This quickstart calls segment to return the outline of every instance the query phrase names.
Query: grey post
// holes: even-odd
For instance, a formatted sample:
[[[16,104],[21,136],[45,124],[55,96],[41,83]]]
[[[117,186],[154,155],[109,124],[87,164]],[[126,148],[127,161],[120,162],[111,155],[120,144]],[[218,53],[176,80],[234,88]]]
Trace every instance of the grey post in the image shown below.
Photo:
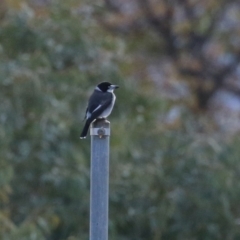
[[[98,119],[92,123],[90,131],[91,135],[91,167],[90,200],[90,240],[108,240],[108,218],[109,178],[109,149],[110,127],[110,122],[104,119]]]

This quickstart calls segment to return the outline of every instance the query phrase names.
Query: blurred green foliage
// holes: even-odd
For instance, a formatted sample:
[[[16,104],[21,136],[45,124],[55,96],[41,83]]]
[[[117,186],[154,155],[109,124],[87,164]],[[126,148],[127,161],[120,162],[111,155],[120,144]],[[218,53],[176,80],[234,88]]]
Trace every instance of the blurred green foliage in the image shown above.
[[[113,131],[111,139],[110,196],[110,239],[114,240],[205,239],[227,239],[235,240],[240,239],[240,208],[239,204],[240,192],[240,161],[239,139],[227,144],[219,141],[214,137],[199,131],[196,119],[187,112],[183,126],[176,130],[168,130],[159,116],[170,108],[170,103],[158,96],[151,84],[131,79],[126,80],[126,59],[122,53],[122,40],[104,32],[89,13],[83,13],[70,3],[52,4],[44,18],[36,16],[30,7],[19,11],[10,10],[0,24],[0,145],[0,238],[4,240],[65,240],[88,239],[89,205],[89,140],[79,141],[79,134],[83,125],[82,120],[87,97],[96,83],[103,80],[110,81],[120,85],[116,106],[111,117]]]

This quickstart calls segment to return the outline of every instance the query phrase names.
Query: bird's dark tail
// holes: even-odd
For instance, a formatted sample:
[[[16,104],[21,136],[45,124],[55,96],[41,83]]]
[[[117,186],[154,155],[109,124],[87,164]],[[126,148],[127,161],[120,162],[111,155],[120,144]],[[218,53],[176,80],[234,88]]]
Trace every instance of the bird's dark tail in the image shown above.
[[[86,137],[88,133],[89,128],[91,123],[91,121],[87,120],[85,124],[81,134],[80,137],[82,139],[86,138]]]

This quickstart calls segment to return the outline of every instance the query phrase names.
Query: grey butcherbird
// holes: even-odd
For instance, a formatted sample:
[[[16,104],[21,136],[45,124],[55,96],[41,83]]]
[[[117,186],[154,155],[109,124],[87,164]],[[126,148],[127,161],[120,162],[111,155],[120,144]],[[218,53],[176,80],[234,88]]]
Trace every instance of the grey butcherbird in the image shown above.
[[[80,137],[82,139],[86,138],[90,124],[95,120],[98,118],[105,118],[109,116],[111,114],[116,98],[115,94],[112,92],[116,89],[120,87],[112,84],[108,82],[102,82],[95,87],[94,91],[90,97],[86,111],[85,118],[86,121]]]

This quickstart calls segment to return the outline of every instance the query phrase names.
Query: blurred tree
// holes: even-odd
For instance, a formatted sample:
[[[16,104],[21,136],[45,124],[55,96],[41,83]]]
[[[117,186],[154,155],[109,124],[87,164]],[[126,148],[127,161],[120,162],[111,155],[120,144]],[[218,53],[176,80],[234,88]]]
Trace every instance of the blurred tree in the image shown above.
[[[239,201],[240,193],[239,139],[233,139],[227,144],[221,140],[221,134],[215,132],[203,117],[193,115],[185,109],[182,114],[182,123],[171,121],[179,127],[171,129],[165,115],[174,120],[180,108],[173,108],[172,102],[159,95],[159,88],[155,88],[161,79],[155,67],[149,66],[149,72],[153,76],[157,75],[157,82],[149,81],[149,76],[144,76],[145,62],[152,57],[166,56],[157,66],[165,68],[165,73],[178,78],[185,66],[189,72],[195,64],[194,72],[202,68],[199,62],[195,63],[196,53],[188,53],[190,37],[190,26],[194,22],[205,33],[205,23],[198,22],[198,13],[202,18],[202,13],[197,6],[219,5],[214,1],[206,2],[189,2],[194,10],[194,21],[187,21],[184,31],[175,19],[174,29],[168,27],[169,23],[161,27],[161,39],[155,36],[151,30],[145,38],[142,29],[155,28],[149,20],[148,11],[153,11],[172,21],[178,9],[177,5],[173,5],[174,9],[165,1],[151,9],[144,8],[144,14],[141,8],[147,2],[139,2],[139,12],[135,16],[136,4],[132,1],[119,3],[108,1],[107,5],[115,14],[110,16],[100,3],[79,1],[31,1],[30,5],[25,1],[6,1],[8,9],[0,23],[0,188],[0,240],[63,240],[88,239],[89,203],[89,142],[78,140],[87,97],[95,84],[103,80],[114,82],[121,86],[121,90],[117,92],[118,101],[111,117],[111,123],[114,130],[111,137],[110,226],[110,239],[117,240],[175,239],[179,240],[194,239],[239,239],[240,235],[239,223],[240,215]],[[170,78],[169,83],[160,85],[168,96],[177,103],[186,92],[185,88],[173,84]],[[100,13],[107,14],[104,23],[115,28],[121,23],[121,32],[130,34],[133,38],[123,39],[103,30],[96,20],[104,20],[98,17]],[[178,30],[182,40],[168,43],[167,36],[171,39],[176,36]],[[132,50],[133,57],[124,52],[127,45],[127,50]],[[178,16],[184,19],[180,5]],[[115,17],[122,12],[121,8],[125,9],[123,15]],[[129,29],[123,22],[132,24]],[[138,61],[133,62],[133,58],[138,56]],[[167,45],[173,44],[174,50]],[[186,39],[182,36],[186,30]],[[124,14],[128,14],[127,21]]]
[[[187,0],[182,1],[174,0],[176,1],[133,0],[129,1],[121,0],[105,0],[105,6],[108,11],[99,13],[99,18],[104,26],[111,31],[126,36],[129,44],[129,50],[137,57],[133,58],[136,65],[142,64],[142,73],[141,78],[153,80],[160,93],[164,94],[167,91],[175,91],[187,105],[196,110],[209,110],[214,116],[215,121],[223,128],[229,130],[230,126],[236,126],[231,132],[235,132],[240,130],[240,125],[234,124],[226,119],[223,123],[219,120],[219,114],[223,119],[226,113],[239,122],[240,106],[240,87],[239,62],[240,58],[239,43],[239,25],[240,21],[239,14],[240,5],[238,1],[232,0],[191,1]],[[190,93],[191,97],[182,91],[183,87]],[[181,80],[181,84],[175,84],[176,80]],[[139,67],[136,67],[136,71],[139,72]],[[219,109],[224,109],[220,113]]]
[[[117,77],[113,55],[108,54],[110,50],[115,48],[112,38],[107,38],[98,30],[94,20],[90,21],[89,12],[82,12],[80,7],[76,8],[76,1],[66,3],[62,1],[52,5],[47,11],[48,15],[36,16],[34,10],[26,4],[17,12],[12,7],[0,25],[0,46],[1,54],[0,61],[1,77],[0,98],[1,144],[0,197],[1,201],[0,220],[1,224],[0,239],[58,239],[66,239],[72,236],[77,238],[86,239],[88,234],[89,176],[88,167],[89,151],[86,144],[79,145],[80,122],[82,118],[89,89],[101,79],[108,79]]]
[[[0,20],[3,18],[6,12],[7,7],[6,4],[5,0],[0,0]]]

